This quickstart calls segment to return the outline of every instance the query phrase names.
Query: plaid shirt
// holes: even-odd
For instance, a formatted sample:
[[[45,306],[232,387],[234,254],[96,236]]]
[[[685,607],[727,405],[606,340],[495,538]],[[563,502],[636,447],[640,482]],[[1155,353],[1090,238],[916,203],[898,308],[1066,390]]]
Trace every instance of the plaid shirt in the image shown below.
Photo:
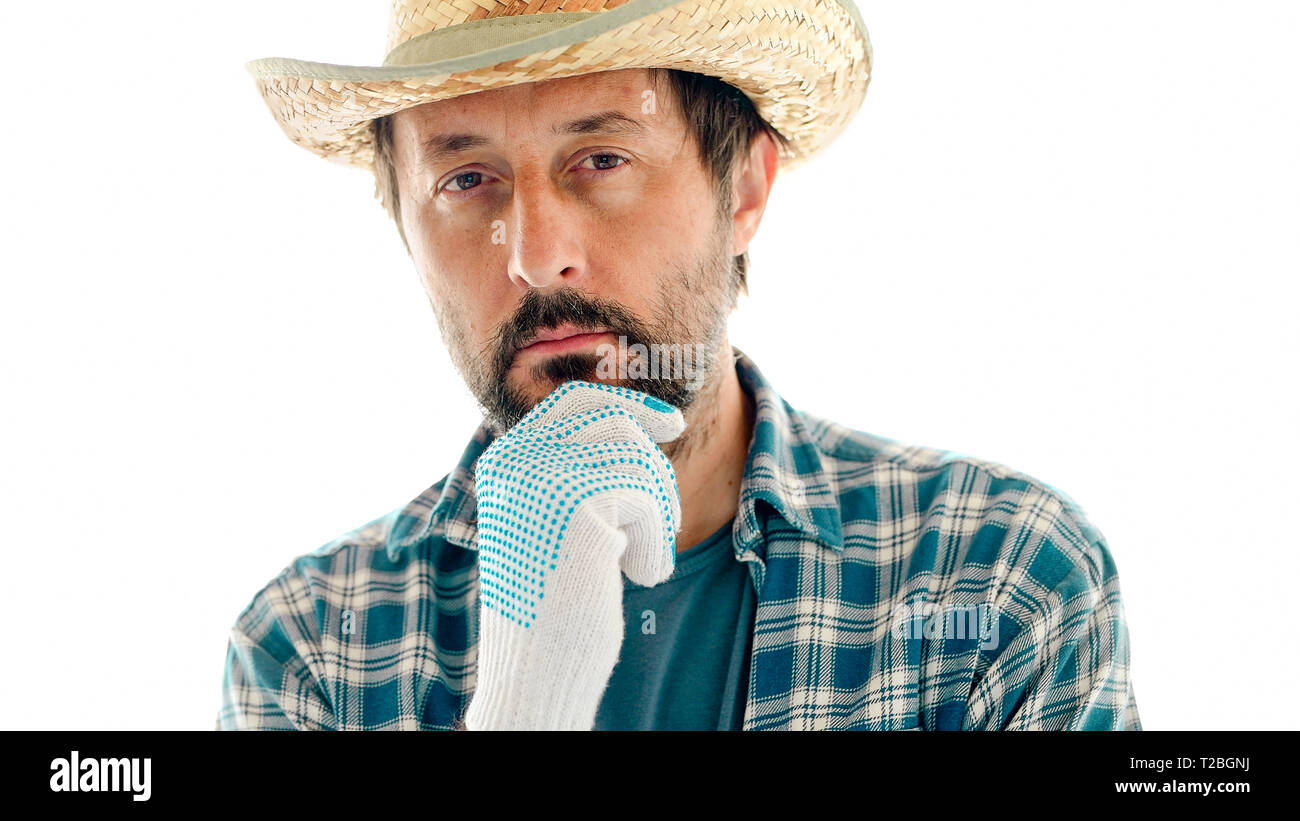
[[[1129,646],[1116,569],[1104,539],[1063,491],[998,464],[873,436],[790,408],[743,353],[734,350],[738,375],[756,403],[755,429],[742,483],[733,538],[736,559],[746,564],[757,594],[744,729],[994,730],[999,729],[1141,730],[1129,673]],[[229,640],[218,729],[454,729],[475,687],[477,619],[474,465],[492,435],[481,426],[453,471],[408,504],[293,561],[239,614]],[[980,631],[963,629],[962,615],[979,613]]]

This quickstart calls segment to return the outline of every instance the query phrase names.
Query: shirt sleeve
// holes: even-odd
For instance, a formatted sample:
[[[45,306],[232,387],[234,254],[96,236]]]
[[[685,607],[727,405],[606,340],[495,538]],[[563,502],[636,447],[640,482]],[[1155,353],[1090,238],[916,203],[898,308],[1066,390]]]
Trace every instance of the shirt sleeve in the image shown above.
[[[1039,534],[1032,564],[1009,585],[1006,600],[1027,603],[1020,609],[998,616],[1007,641],[992,650],[992,661],[969,697],[963,730],[1142,730],[1130,674],[1129,639],[1117,572],[1105,541],[1069,498],[1064,496],[1064,506],[1050,528],[1034,528]],[[1037,576],[1055,580],[1046,596],[1036,588]],[[1023,531],[1016,536],[1021,545],[1030,540]]]
[[[258,594],[237,620],[229,636],[222,686],[223,700],[217,723],[217,730],[329,730],[337,728],[333,709],[319,669],[319,638],[305,582],[291,570],[287,570]]]

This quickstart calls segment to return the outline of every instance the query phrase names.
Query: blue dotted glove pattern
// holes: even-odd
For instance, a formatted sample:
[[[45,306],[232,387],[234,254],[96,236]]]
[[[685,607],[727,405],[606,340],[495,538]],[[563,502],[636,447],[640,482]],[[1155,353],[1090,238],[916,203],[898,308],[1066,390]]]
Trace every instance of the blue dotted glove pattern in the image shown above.
[[[567,555],[564,545],[579,506],[598,494],[615,493],[641,495],[633,501],[642,505],[653,499],[665,549],[674,555],[680,508],[672,465],[655,443],[655,434],[669,440],[680,432],[681,412],[659,399],[629,388],[572,380],[556,388],[509,431],[493,442],[479,458],[476,470],[476,491],[478,498],[478,544],[481,604],[528,629],[536,621],[539,602],[545,598],[547,577]]]

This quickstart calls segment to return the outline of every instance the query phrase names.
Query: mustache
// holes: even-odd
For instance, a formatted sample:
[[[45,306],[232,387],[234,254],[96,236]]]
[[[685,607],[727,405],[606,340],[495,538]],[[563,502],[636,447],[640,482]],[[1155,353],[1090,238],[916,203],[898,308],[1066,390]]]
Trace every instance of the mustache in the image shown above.
[[[617,335],[624,335],[630,340],[638,340],[645,336],[643,324],[638,318],[620,304],[588,295],[578,289],[567,288],[549,293],[532,290],[527,292],[513,316],[500,327],[493,342],[493,370],[498,378],[503,378],[513,362],[518,348],[541,330],[569,323],[579,327],[602,327]]]

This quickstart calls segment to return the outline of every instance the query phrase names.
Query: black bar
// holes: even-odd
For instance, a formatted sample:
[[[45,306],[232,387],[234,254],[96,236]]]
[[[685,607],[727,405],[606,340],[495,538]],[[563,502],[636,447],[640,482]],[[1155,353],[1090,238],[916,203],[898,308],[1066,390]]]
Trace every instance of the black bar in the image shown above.
[[[713,795],[760,802],[768,796],[835,817],[840,800],[854,801],[855,812],[874,813],[895,802],[915,800],[918,811],[938,803],[973,807],[1016,806],[1041,799],[1051,807],[1180,803],[1192,799],[1219,808],[1255,797],[1289,798],[1298,732],[982,733],[370,733],[36,732],[0,732],[4,753],[0,777],[6,801],[31,800],[38,806],[91,808],[108,805],[135,812],[156,808],[247,811],[277,807],[310,809],[313,803],[381,811],[406,803],[434,814],[458,804],[487,810],[481,802],[572,802],[574,810],[584,806],[588,789],[650,807],[685,801],[699,788]],[[131,785],[118,791],[53,791],[52,779],[69,770],[74,750],[84,779],[89,768],[104,775],[103,759],[136,759],[138,776],[149,758],[149,800],[135,800]],[[1116,783],[1154,784],[1154,793],[1120,793]],[[1192,783],[1212,784],[1212,793],[1164,790]]]

